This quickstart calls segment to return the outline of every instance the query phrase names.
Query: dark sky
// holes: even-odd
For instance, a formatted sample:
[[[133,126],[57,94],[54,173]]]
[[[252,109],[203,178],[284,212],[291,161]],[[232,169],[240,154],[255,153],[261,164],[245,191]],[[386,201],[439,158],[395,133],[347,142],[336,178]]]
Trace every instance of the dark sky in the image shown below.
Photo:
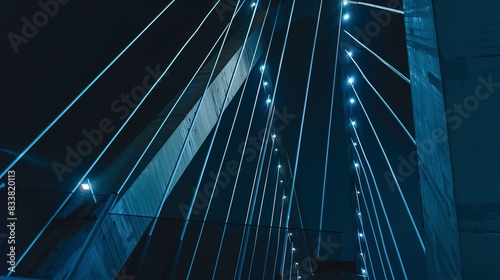
[[[33,1],[4,1],[0,10],[2,41],[1,117],[0,170],[4,169],[88,84],[166,5],[169,1],[108,1],[101,3],[73,0],[64,5],[58,4],[59,10],[33,33],[33,37],[15,50],[8,38],[9,31],[23,36],[23,16],[32,22],[34,14],[43,9]],[[60,182],[52,171],[51,163],[64,160],[67,145],[73,146],[82,139],[82,130],[97,127],[100,119],[109,118],[118,126],[123,122],[109,110],[111,102],[141,82],[146,66],[165,68],[211,7],[212,1],[197,2],[195,9],[192,2],[178,0],[117,62],[68,112],[15,167],[18,181],[19,248],[25,247],[40,227],[76,183],[104,146],[100,145]],[[384,107],[340,49],[339,66],[334,111],[324,219],[324,230],[344,232],[344,259],[354,259],[353,207],[349,192],[352,181],[352,150],[349,144],[352,130],[348,127],[346,117],[353,117],[359,125],[359,131],[376,173],[383,174],[388,168],[358,105],[353,109],[346,101],[351,92],[346,83],[346,75],[352,75],[357,81],[356,86],[386,148],[395,158],[400,154],[406,157],[412,151],[412,145]],[[339,11],[336,4],[325,1],[313,70],[298,170],[296,186],[306,229],[318,230],[333,70]],[[292,26],[276,97],[276,108],[285,108],[296,117],[279,137],[280,149],[288,151],[293,169],[316,20],[310,17],[296,19]],[[171,96],[177,94],[187,82],[220,33],[223,21],[214,15],[174,65],[168,76],[152,94],[128,126],[89,176],[96,175],[124,149],[142,127],[156,115]],[[375,86],[413,134],[409,86],[370,54],[360,48],[355,58]],[[408,77],[403,16],[392,14],[392,19],[366,44]],[[386,189],[383,195],[399,236],[409,235],[404,251],[415,251],[414,258],[421,258],[398,194]],[[377,22],[371,7],[347,6],[351,17],[343,27],[354,35],[357,27],[366,31],[369,22]],[[275,83],[285,30],[281,29],[274,37],[266,78]],[[210,170],[216,170],[235,104],[227,110],[213,154],[219,155],[210,161]],[[193,185],[206,152],[206,143],[179,182],[180,186]],[[418,218],[420,205],[415,172],[402,186],[412,199],[407,201]],[[167,202],[165,217],[179,218],[175,206],[178,201],[187,201],[192,194],[177,188]],[[220,196],[210,220],[221,221],[225,212],[224,196]],[[257,107],[256,128],[263,125],[266,108],[263,96]],[[243,140],[247,120],[243,117],[235,135],[234,146]],[[232,222],[241,223],[247,202],[237,207]],[[295,13],[316,14],[320,1],[311,1],[310,10],[300,10]],[[260,71],[252,71],[250,84],[258,82]],[[410,270],[416,273],[421,269],[416,261]],[[249,9],[242,12],[242,18],[252,15]],[[388,1],[378,0],[371,3],[387,5]],[[269,212],[270,199],[266,202],[264,213]],[[290,226],[301,227],[295,218]],[[281,14],[280,22],[287,21],[286,14]],[[343,35],[342,41],[356,45]],[[246,180],[254,173],[247,171],[244,176]],[[105,135],[103,142],[108,142],[112,135]],[[247,115],[251,106],[246,106],[243,111]],[[245,194],[241,193],[237,200],[244,200]],[[255,85],[249,85],[249,91],[255,90]],[[237,158],[234,153],[227,158]]]

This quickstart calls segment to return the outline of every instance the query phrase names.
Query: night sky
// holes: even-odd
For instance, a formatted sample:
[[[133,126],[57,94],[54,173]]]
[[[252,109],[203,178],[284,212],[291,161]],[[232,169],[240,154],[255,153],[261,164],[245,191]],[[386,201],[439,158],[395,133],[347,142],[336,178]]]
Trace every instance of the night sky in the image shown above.
[[[34,1],[4,1],[0,10],[1,28],[3,34],[2,49],[0,170],[4,169],[169,2],[133,0],[94,2],[73,0],[63,4],[36,30],[23,30],[23,18],[33,22],[33,15],[43,9]],[[55,161],[64,162],[68,147],[75,147],[83,138],[82,131],[98,127],[100,119],[107,118],[117,127],[123,123],[119,114],[110,111],[110,105],[141,82],[146,74],[166,67],[212,6],[212,1],[195,2],[178,0],[86,93],[13,168],[17,175],[18,255],[23,250],[78,181],[113,135],[108,133],[77,166],[59,180],[52,167]],[[414,146],[363,79],[340,47],[334,108],[323,230],[343,232],[343,260],[354,260],[355,217],[351,188],[356,181],[352,161],[355,157],[350,141],[353,135],[348,123],[348,117],[355,119],[361,139],[376,174],[396,236],[406,236],[398,244],[401,250],[408,252],[404,258],[408,274],[423,275],[421,252],[398,193],[389,189],[382,174],[389,170],[360,107],[346,102],[354,95],[346,81],[348,75],[356,79],[356,88],[396,169],[399,155],[407,158]],[[336,42],[339,17],[338,4],[326,0],[323,9],[312,75],[297,176],[296,188],[305,230],[319,230],[319,222]],[[293,170],[316,23],[316,17],[320,2],[301,0],[295,13],[307,15],[295,19],[291,28],[278,87],[275,108],[297,115],[278,136],[280,160],[285,161],[287,151]],[[230,18],[228,11],[222,19],[214,14],[180,57],[88,177],[96,177],[125,149],[143,127],[161,111],[172,97],[182,90]],[[413,123],[409,85],[359,46],[351,49],[357,62],[374,85],[413,134]],[[403,16],[392,14],[391,18],[364,43],[408,77],[408,71]],[[207,148],[206,141],[171,194],[162,213],[163,218],[181,219],[177,204],[190,201]],[[237,147],[244,138],[260,73],[257,68],[251,72],[243,108],[227,158],[238,158]],[[352,17],[342,27],[355,36],[357,30],[367,30],[369,23],[380,19],[373,8],[350,5],[344,8]],[[207,170],[217,170],[236,106],[234,100],[222,118],[221,135],[217,136]],[[282,26],[274,36],[265,77],[274,87],[286,28]],[[417,172],[413,173],[401,186],[419,227],[421,220]],[[226,190],[216,198],[209,222],[222,222],[225,217],[230,191]],[[235,214],[230,216],[230,222],[243,223],[248,200],[248,189],[244,188],[236,197]],[[256,111],[253,133],[263,127],[268,108],[265,102],[267,90],[261,93]],[[255,166],[248,164],[241,174],[243,187],[252,179]],[[286,23],[291,1],[284,1],[279,23]],[[12,45],[10,32],[30,38],[17,45]],[[251,9],[243,8],[236,25],[251,16]],[[342,33],[343,47],[357,45]],[[264,27],[270,29],[276,13],[274,9]],[[377,0],[370,2],[387,6],[397,1]],[[295,211],[290,226],[301,227]],[[263,213],[271,212],[271,200],[267,198]],[[390,257],[397,263],[393,248],[388,244]],[[195,221],[203,218],[200,214],[192,216]],[[267,215],[261,223],[270,225]],[[6,245],[3,241],[0,246],[3,255]],[[98,196],[110,194],[94,190]],[[1,189],[2,202],[7,194]],[[285,183],[291,184],[289,174]],[[5,271],[3,262],[0,268]]]

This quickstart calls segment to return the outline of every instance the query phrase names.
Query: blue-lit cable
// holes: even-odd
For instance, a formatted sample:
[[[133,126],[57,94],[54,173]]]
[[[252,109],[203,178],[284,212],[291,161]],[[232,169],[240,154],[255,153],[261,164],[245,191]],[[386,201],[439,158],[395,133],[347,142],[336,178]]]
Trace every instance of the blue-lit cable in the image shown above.
[[[411,83],[409,78],[408,78],[394,67],[386,61],[373,51],[369,48],[363,44],[357,39],[348,32],[345,30],[343,31],[347,34],[360,45],[367,50],[372,54],[380,61],[389,68],[395,73],[399,76],[405,81],[409,84]]]
[[[384,148],[382,144],[367,112],[361,101],[353,84],[351,82],[351,86],[366,117],[375,136],[383,154],[387,164],[394,179],[399,193],[405,206],[405,209],[408,214],[413,226],[415,232],[418,238],[423,251],[425,254],[425,246],[422,239],[420,234],[405,198],[399,185],[398,181],[391,165]]]
[[[373,90],[375,92],[382,102],[391,113],[403,129],[414,145],[416,145],[416,141],[399,118],[397,116],[390,106],[387,103],[384,99],[379,93],[368,79],[357,63],[352,56],[347,50],[345,50],[347,54],[351,59],[355,65],[358,69],[363,78],[365,79],[368,84]]]
[[[235,193],[237,188],[237,183],[239,176],[240,172],[238,172],[237,177],[235,181],[235,186],[233,190],[229,206],[229,209],[225,220],[221,241],[219,245],[216,262],[213,273],[212,280],[214,280],[218,266],[218,264],[223,245],[225,236],[227,230],[227,226],[232,208],[234,200]],[[263,141],[263,145],[261,145],[261,153],[264,146],[265,147],[267,148],[267,145],[274,115],[274,107],[272,111],[272,112],[267,120],[264,136],[265,141]],[[244,224],[246,228],[248,225],[248,221]],[[261,160],[259,159],[258,163]],[[249,201],[250,205],[251,201]]]
[[[17,262],[17,266],[40,237],[49,225],[59,213],[64,206],[70,198],[100,159],[117,137],[140,107],[151,92],[166,74],[172,65],[187,45],[196,34],[205,22],[208,17],[217,6],[221,0],[218,0],[210,11],[207,15],[202,21],[198,27],[176,55],[173,59],[169,65],[156,81],[130,114],[129,116],[104,148],[81,178],[76,185],[48,221],[42,229],[38,234],[19,258]],[[6,275],[10,277],[11,272]]]
[[[345,0],[342,2],[350,3],[348,4],[353,4],[362,5],[375,8],[384,10],[400,14],[404,14],[404,11],[387,7],[379,5],[377,5],[369,3],[356,1]]]
[[[224,111],[223,110],[220,116],[217,121],[210,143],[209,148],[206,155],[200,175],[195,188],[193,197],[191,201],[190,205],[180,237],[180,240],[183,240],[192,212],[201,183],[204,174],[210,157],[215,140],[216,136],[218,133],[220,125]],[[255,16],[256,8],[253,13],[245,39],[240,52],[238,56],[237,62],[234,70],[231,76],[229,86],[227,92],[228,95],[234,84],[234,78],[237,70],[240,64],[241,60],[249,35]],[[254,59],[256,55],[259,48],[258,48],[261,38],[263,27],[262,27],[259,33],[259,36],[256,45],[248,71],[248,75],[250,74]],[[243,90],[240,96],[237,109],[235,113],[235,117],[233,119],[233,125],[238,115],[240,106],[245,91]],[[226,147],[228,146],[231,139],[231,133],[226,142]],[[224,157],[221,161],[220,168],[221,168],[224,161]],[[226,105],[226,100],[225,100],[222,107],[224,108]],[[263,23],[265,23],[265,17]],[[217,187],[214,185],[214,189]]]
[[[214,188],[211,193],[207,208],[203,220],[205,222],[208,216],[210,210],[214,195],[215,187],[217,187],[218,181],[222,167],[222,164],[225,158],[229,144],[227,142],[226,144],[220,166],[215,179]],[[199,247],[204,228],[205,223],[203,223],[197,241],[194,252],[194,256],[195,256]],[[260,87],[259,87],[256,95],[254,105],[252,111],[252,118],[254,116],[257,101],[259,96],[258,94],[260,91]],[[228,139],[231,138],[236,120],[238,113],[233,121]],[[249,79],[247,78],[245,81],[242,92],[245,93],[246,89]],[[267,59],[272,41],[269,44],[265,60],[267,63]],[[194,264],[194,257],[192,258],[190,265],[190,272]],[[245,147],[249,136],[250,124],[245,141]],[[239,165],[241,166],[241,162],[243,158],[244,153],[243,151],[241,160]],[[239,109],[241,102],[241,97],[237,108]],[[263,73],[261,75],[260,81],[262,81],[262,77]],[[239,112],[239,110],[236,111]],[[250,123],[251,125],[251,120]]]
[[[280,233],[281,235],[281,229],[282,225],[285,201],[285,197],[286,191],[285,193],[285,188],[283,185],[282,192],[283,192],[282,199],[280,215],[280,219],[278,228],[277,237],[277,245],[276,250],[272,276],[273,278],[276,272],[278,261],[278,256],[280,251],[280,244],[281,238]],[[271,233],[270,237],[270,239],[272,235]],[[283,246],[285,246],[284,243]]]
[[[258,239],[258,235],[260,228],[260,223],[262,215],[262,211],[265,200],[265,196],[267,188],[267,183],[268,183],[270,167],[272,162],[274,151],[273,153],[274,149],[275,140],[273,140],[271,146],[269,159],[264,182],[263,190],[260,207],[259,209],[259,213],[256,226],[256,230],[253,247],[250,262],[250,266],[248,275],[248,279],[250,279],[251,274],[253,266],[253,262]],[[277,187],[279,172],[279,168],[277,168],[276,183],[276,187]],[[256,199],[258,192],[258,186],[257,189],[255,197]],[[243,267],[244,263],[243,261],[240,266]],[[256,182],[257,186],[259,185],[259,182]],[[250,224],[251,222],[253,220],[250,220]],[[265,155],[264,158],[265,160]]]
[[[381,204],[385,219],[386,219],[391,237],[392,240],[401,266],[405,279],[408,279],[406,273],[401,257],[397,243],[393,232],[392,227],[383,203],[374,174],[365,152],[361,141],[358,134],[355,126],[353,125],[353,129],[355,133],[357,140],[361,149],[361,151],[369,169],[378,197]]]
[[[382,242],[385,255],[393,280],[394,276],[391,263],[387,253],[387,249],[385,245],[384,239],[379,220],[376,207],[371,190],[371,186],[370,184],[363,164],[353,140],[351,139],[355,151],[360,162],[360,167],[363,172],[366,183],[366,188],[368,189],[371,199],[372,205],[376,219],[380,236]],[[378,253],[379,259],[380,260],[385,279],[388,279],[381,253],[380,248],[375,230],[373,226],[373,222],[363,190],[361,186],[361,180],[360,183],[360,189],[368,217],[369,222],[371,227],[375,242]],[[361,214],[361,209],[359,209],[359,210]]]
[[[371,270],[373,274],[374,279],[376,279],[375,271],[374,271],[370,250],[368,244],[368,237],[364,229],[364,226],[362,220],[360,220],[361,228],[361,233],[362,231],[364,238],[363,238],[366,248],[366,252],[367,250],[369,261],[370,259]],[[358,235],[358,239],[360,246],[360,250],[361,256],[363,259],[364,265],[366,269],[367,267],[365,256],[363,253],[361,241],[359,234]],[[362,191],[362,187],[358,168],[355,169],[358,180],[360,190]],[[356,197],[356,199],[358,207],[358,209],[361,209],[361,205],[357,193],[357,189],[355,185]],[[374,238],[376,241],[376,237],[374,234]],[[368,279],[370,277],[369,273],[368,275]],[[386,277],[383,279],[387,279]],[[360,193],[363,194],[361,191]]]
[[[240,243],[240,247],[237,265],[237,272],[234,279],[240,279],[241,277],[245,257],[248,244],[248,240],[250,232],[249,223],[250,225],[253,219],[253,214],[255,210],[255,206],[259,188],[261,179],[262,171],[264,165],[265,157],[267,150],[267,146],[269,139],[270,131],[269,129],[269,133],[265,134],[265,140],[261,145],[259,154],[257,167],[252,186],[250,198],[248,208],[246,213],[245,224],[241,242]],[[267,119],[271,119],[270,124],[274,123],[273,122],[274,116],[274,107]],[[273,140],[270,156],[270,160],[271,160],[273,152],[274,144]],[[269,163],[268,168],[270,167],[270,161]],[[270,127],[271,130],[271,124]]]
[[[142,30],[113,60],[86,86],[70,104],[66,106],[64,110],[40,133],[7,167],[0,175],[0,178],[4,176],[34,145],[42,138],[47,131],[51,129],[54,124],[84,95],[87,91],[117,60],[129,49],[131,45],[135,43],[140,36],[175,2],[175,0],[173,0]],[[19,263],[22,258],[18,259],[18,264]]]
[[[148,235],[151,236],[155,228],[158,219],[169,192],[173,186],[173,184],[176,174],[178,168],[184,152],[189,141],[188,140],[192,132],[197,119],[199,115],[199,111],[207,94],[208,87],[210,86],[210,82],[215,72],[216,68],[224,47],[233,21],[236,14],[236,9],[232,15],[229,25],[229,28],[225,35],[218,53],[213,67],[210,75],[200,100],[195,111],[192,123],[189,129],[182,147],[173,170],[168,182],[159,207],[150,227]],[[213,10],[218,5],[215,5],[210,12],[205,18],[206,20]],[[227,92],[224,99],[224,104],[227,98],[228,94]],[[225,109],[221,108],[221,112]],[[237,7],[240,1],[238,0]]]
[[[265,273],[267,265],[267,263],[269,255],[269,248],[270,244],[271,236],[274,220],[274,216],[276,209],[275,210],[277,198],[277,193],[279,184],[278,183],[280,182],[279,175],[280,173],[278,168],[277,173],[276,182],[274,194],[272,209],[271,215],[271,219],[270,223],[268,240],[266,248],[266,252],[264,261],[264,265],[261,279],[265,279]],[[250,270],[249,274],[250,276],[251,272]]]
[[[324,169],[323,184],[321,206],[321,210],[319,230],[318,242],[317,257],[319,257],[321,248],[320,243],[323,227],[323,219],[325,198],[326,188],[327,176],[329,157],[330,146],[333,115],[334,98],[335,94],[336,82],[338,59],[339,48],[340,42],[341,26],[342,20],[342,13],[343,7],[340,3],[339,14],[338,33],[336,45],[335,56],[334,69],[333,82],[330,105],[329,116],[328,130],[326,150],[325,165]]]

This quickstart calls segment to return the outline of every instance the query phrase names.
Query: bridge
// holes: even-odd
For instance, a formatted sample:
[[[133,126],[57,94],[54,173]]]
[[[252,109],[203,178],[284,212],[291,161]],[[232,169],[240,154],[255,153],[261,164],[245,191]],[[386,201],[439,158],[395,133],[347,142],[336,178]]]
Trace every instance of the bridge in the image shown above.
[[[499,237],[499,191],[495,160],[499,154],[497,121],[493,114],[498,105],[498,7],[488,1],[456,1],[451,12],[450,4],[438,0],[370,1],[282,0],[278,1],[220,0],[199,4],[176,0],[141,5],[132,1],[118,8],[106,3],[99,12],[91,5],[55,1],[34,5],[55,22],[64,17],[68,25],[76,23],[78,14],[96,15],[96,25],[67,38],[86,38],[78,43],[80,57],[49,67],[45,76],[19,88],[7,87],[11,92],[46,91],[53,89],[53,100],[47,104],[46,96],[33,97],[34,103],[45,104],[29,113],[39,116],[29,131],[2,145],[1,192],[6,201],[15,195],[16,211],[7,212],[7,220],[15,222],[16,256],[2,265],[2,274],[14,279],[466,279],[497,279],[500,275],[495,268]],[[29,44],[19,39],[29,28],[18,34],[11,32],[8,37],[17,54],[13,60],[28,64],[45,50],[40,44],[52,42],[44,38]],[[34,14],[31,24],[41,32],[43,26],[53,40],[69,30],[65,23],[51,29],[39,23],[42,16]],[[27,99],[11,97],[12,108],[30,116],[21,106]],[[21,117],[7,126],[26,127],[28,120]],[[64,74],[69,83],[47,84]],[[123,23],[119,32],[107,30]]]

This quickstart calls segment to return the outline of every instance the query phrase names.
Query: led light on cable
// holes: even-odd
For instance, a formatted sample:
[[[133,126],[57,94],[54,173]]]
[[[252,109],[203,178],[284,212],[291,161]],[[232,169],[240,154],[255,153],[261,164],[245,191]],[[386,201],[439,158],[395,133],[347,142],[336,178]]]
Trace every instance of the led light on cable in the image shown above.
[[[354,98],[350,98],[349,101],[352,105],[353,104],[355,103],[355,99]]]
[[[354,126],[356,125],[356,122],[355,121],[351,121],[351,125]]]
[[[254,8],[256,5],[255,1],[254,3],[253,1],[250,5],[251,8]]]
[[[282,167],[280,163],[278,166],[278,168],[281,168]]]
[[[350,17],[350,15],[349,14],[345,14],[343,17],[344,20],[348,20]]]
[[[356,163],[353,165],[357,168],[360,166],[358,165],[360,164]]]
[[[349,78],[348,79],[349,84],[353,84],[354,82],[354,78],[351,77]]]
[[[266,103],[269,104],[273,101],[268,97],[266,100]]]
[[[264,71],[265,69],[265,65],[262,65],[260,68],[261,71]]]
[[[363,233],[359,233],[359,237],[363,237]]]
[[[268,82],[263,82],[263,86],[267,86],[268,84]]]
[[[366,270],[365,269],[361,269],[362,273],[362,274],[366,274]]]
[[[90,185],[87,183],[82,183],[81,186],[83,190],[89,190],[90,189]]]
[[[278,152],[278,149],[276,147],[275,152]]]
[[[348,1],[347,0],[343,0],[342,3],[344,6],[348,4]]]

